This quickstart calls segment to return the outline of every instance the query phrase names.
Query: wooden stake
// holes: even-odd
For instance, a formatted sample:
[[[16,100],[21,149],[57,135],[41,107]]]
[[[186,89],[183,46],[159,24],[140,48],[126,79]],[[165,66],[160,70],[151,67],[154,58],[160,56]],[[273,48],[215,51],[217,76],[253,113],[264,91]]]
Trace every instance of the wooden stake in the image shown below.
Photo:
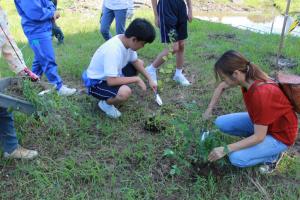
[[[282,29],[280,42],[279,47],[276,58],[276,67],[278,70],[279,66],[279,58],[281,54],[281,51],[283,47],[283,43],[285,35],[285,29],[288,16],[291,0],[287,0],[286,12],[285,13],[284,21]]]

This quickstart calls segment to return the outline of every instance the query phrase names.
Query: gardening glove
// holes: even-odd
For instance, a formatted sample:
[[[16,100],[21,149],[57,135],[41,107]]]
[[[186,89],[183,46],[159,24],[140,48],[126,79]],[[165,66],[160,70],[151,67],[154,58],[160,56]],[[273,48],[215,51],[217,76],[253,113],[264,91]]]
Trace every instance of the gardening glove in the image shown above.
[[[23,74],[31,79],[32,82],[35,82],[39,80],[39,76],[38,76],[26,67],[22,72],[21,70],[21,74]]]

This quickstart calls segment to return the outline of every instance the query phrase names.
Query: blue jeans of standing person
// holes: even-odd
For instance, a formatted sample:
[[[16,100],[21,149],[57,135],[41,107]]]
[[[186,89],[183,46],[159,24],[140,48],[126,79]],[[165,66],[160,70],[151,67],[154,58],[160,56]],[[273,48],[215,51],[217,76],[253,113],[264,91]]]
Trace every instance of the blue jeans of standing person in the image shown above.
[[[253,146],[230,153],[229,156],[230,161],[234,166],[241,167],[246,167],[253,166],[260,163],[275,162],[279,157],[280,153],[284,151],[288,148],[285,144],[268,134],[262,142]],[[223,132],[230,135],[244,137],[248,137],[254,134],[254,125],[251,120],[247,112],[243,112],[239,113],[234,113],[221,116],[218,117],[215,122],[216,126]]]
[[[109,40],[112,37],[110,31],[110,27],[115,17],[116,25],[116,34],[122,34],[125,32],[125,28],[126,18],[127,9],[116,10],[112,10],[104,6],[103,5],[102,11],[102,15],[100,21],[100,31],[102,35],[105,40]]]
[[[29,41],[31,47],[34,52],[34,60],[32,66],[32,71],[36,74],[41,77],[44,72],[48,80],[51,84],[55,85],[58,91],[61,87],[63,83],[61,78],[58,73],[58,68],[55,59],[55,55],[52,43],[52,39],[50,36],[49,38],[35,39]]]
[[[5,108],[0,107],[0,139],[4,152],[10,153],[14,151],[18,146],[18,141],[14,127],[14,122],[13,118],[12,113],[8,113],[7,109]]]

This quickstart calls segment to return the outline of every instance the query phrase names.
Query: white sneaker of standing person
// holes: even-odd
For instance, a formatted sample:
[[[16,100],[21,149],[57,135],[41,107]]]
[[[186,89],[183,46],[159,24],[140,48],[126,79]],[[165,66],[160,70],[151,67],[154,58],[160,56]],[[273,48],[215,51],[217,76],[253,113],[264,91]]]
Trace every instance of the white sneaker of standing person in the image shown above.
[[[108,117],[113,118],[117,118],[121,116],[121,112],[116,108],[115,107],[114,105],[110,105],[105,102],[107,101],[101,100],[100,100],[98,104],[99,108],[104,112],[105,112]]]
[[[38,152],[34,150],[30,150],[22,147],[22,146],[19,145],[14,151],[10,153],[4,152],[4,157],[7,158],[24,159],[33,159],[38,156]]]
[[[148,73],[155,84],[157,85],[157,72],[156,71],[158,70],[151,65],[147,66],[145,69]]]
[[[63,96],[69,96],[73,95],[76,91],[76,89],[74,88],[69,88],[65,85],[61,85],[63,86],[58,90],[58,95]]]
[[[180,84],[180,85],[185,86],[189,86],[190,84],[190,83],[182,73],[175,73],[174,78],[173,76],[173,80]]]

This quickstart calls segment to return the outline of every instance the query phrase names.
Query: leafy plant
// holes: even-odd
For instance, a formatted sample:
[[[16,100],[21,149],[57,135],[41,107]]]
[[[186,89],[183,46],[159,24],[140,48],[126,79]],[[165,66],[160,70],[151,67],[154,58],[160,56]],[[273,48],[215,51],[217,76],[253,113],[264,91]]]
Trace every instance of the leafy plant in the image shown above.
[[[175,40],[176,42],[175,36],[176,38],[176,33],[174,29],[168,33],[168,34],[170,41],[171,42],[167,44],[168,54],[169,55],[164,56],[163,59],[166,63],[166,67],[165,65],[164,67],[159,69],[159,71],[165,83],[167,83],[171,81],[171,75],[174,69],[175,68],[173,59],[174,59],[173,51],[173,47]],[[160,79],[158,82],[158,86],[162,91],[163,89],[163,83]]]
[[[179,171],[178,169],[191,167],[193,163],[207,163],[208,161],[207,159],[208,155],[213,148],[220,146],[227,146],[221,138],[217,131],[213,130],[209,131],[205,128],[196,128],[194,121],[198,120],[198,114],[197,110],[193,104],[189,104],[185,106],[190,110],[190,114],[188,115],[187,119],[177,118],[179,119],[174,119],[173,124],[176,130],[178,143],[173,149],[169,148],[165,149],[163,155],[176,160],[177,164],[173,165],[170,171],[170,174],[177,175]],[[218,161],[220,165],[224,165],[227,163],[222,159]],[[206,122],[200,122],[201,125]]]

